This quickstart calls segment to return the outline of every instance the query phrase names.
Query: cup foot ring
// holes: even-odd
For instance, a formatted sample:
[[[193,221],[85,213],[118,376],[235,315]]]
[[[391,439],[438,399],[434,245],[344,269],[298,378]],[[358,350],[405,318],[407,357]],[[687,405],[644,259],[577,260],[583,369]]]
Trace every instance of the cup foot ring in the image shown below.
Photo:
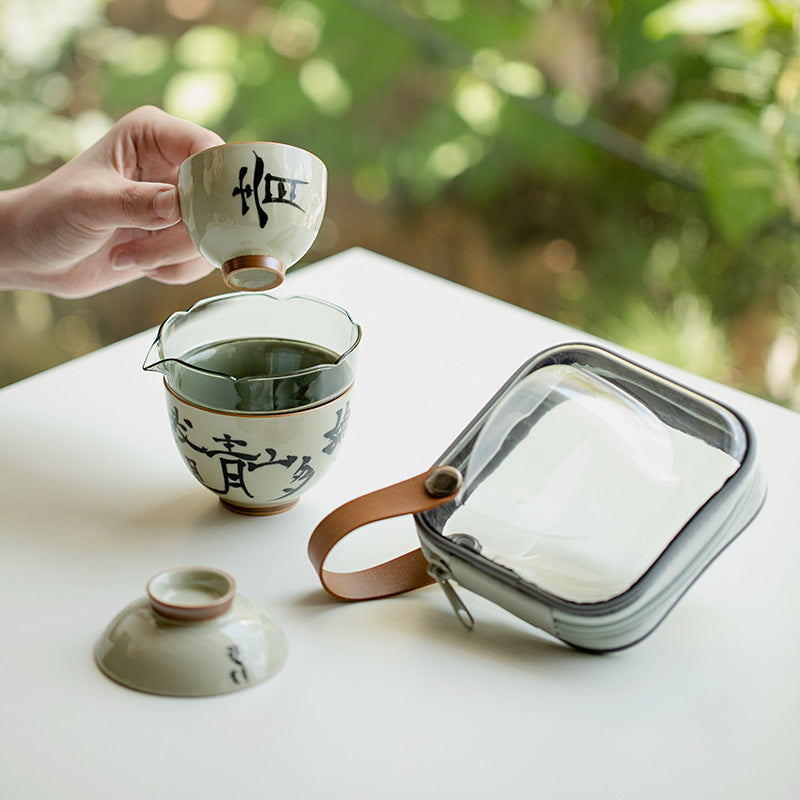
[[[259,255],[246,255],[232,258],[220,265],[224,281],[231,289],[242,291],[266,291],[277,287],[284,281],[286,266],[283,261],[273,256]]]
[[[220,503],[229,510],[240,514],[252,516],[262,516],[279,514],[294,508],[299,502],[299,498],[286,503],[267,506],[248,506],[236,504],[220,497]]]

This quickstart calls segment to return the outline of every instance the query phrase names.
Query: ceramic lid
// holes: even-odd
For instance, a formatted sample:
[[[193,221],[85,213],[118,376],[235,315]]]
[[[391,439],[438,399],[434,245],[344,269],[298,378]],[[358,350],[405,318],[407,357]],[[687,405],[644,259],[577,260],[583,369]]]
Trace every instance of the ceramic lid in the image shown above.
[[[124,608],[109,624],[95,647],[95,659],[100,669],[111,679],[127,687],[149,693],[176,696],[204,696],[228,693],[261,683],[279,671],[286,659],[287,645],[285,635],[276,621],[255,603],[237,594],[234,579],[224,571],[202,567],[182,567],[159,573],[147,583],[147,594]]]

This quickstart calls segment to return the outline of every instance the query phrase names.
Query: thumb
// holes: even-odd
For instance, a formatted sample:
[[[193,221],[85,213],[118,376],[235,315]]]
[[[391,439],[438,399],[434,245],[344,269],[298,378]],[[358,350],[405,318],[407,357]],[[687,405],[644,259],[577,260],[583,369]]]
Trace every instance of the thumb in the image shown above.
[[[148,230],[158,230],[173,225],[181,219],[177,188],[172,184],[134,181],[123,178],[109,186],[106,191],[97,193],[86,205],[86,210],[91,212],[94,224],[106,228],[138,228]]]

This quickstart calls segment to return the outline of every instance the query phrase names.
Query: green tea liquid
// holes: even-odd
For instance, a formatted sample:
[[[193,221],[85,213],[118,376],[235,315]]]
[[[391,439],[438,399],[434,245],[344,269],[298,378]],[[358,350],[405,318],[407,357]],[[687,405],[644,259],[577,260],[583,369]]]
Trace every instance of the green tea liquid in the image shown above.
[[[256,413],[295,409],[332,399],[348,387],[352,379],[351,371],[345,364],[329,369],[314,368],[335,364],[339,356],[330,350],[308,342],[267,338],[249,338],[223,341],[202,346],[183,354],[181,361],[217,375],[182,368],[175,389],[187,399],[200,405],[226,410]],[[305,374],[295,374],[304,370],[312,370]]]

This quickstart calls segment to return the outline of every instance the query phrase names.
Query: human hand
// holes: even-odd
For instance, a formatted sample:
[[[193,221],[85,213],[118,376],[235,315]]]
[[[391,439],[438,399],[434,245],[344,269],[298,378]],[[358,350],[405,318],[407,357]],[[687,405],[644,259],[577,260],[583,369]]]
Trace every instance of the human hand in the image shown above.
[[[0,222],[6,242],[0,245],[0,288],[29,288],[64,297],[88,296],[146,275],[162,283],[187,283],[205,275],[213,268],[195,249],[181,220],[176,186],[178,165],[195,152],[223,143],[219,135],[190,122],[174,118],[156,107],[141,107],[121,118],[97,143],[37,183],[0,193]]]

